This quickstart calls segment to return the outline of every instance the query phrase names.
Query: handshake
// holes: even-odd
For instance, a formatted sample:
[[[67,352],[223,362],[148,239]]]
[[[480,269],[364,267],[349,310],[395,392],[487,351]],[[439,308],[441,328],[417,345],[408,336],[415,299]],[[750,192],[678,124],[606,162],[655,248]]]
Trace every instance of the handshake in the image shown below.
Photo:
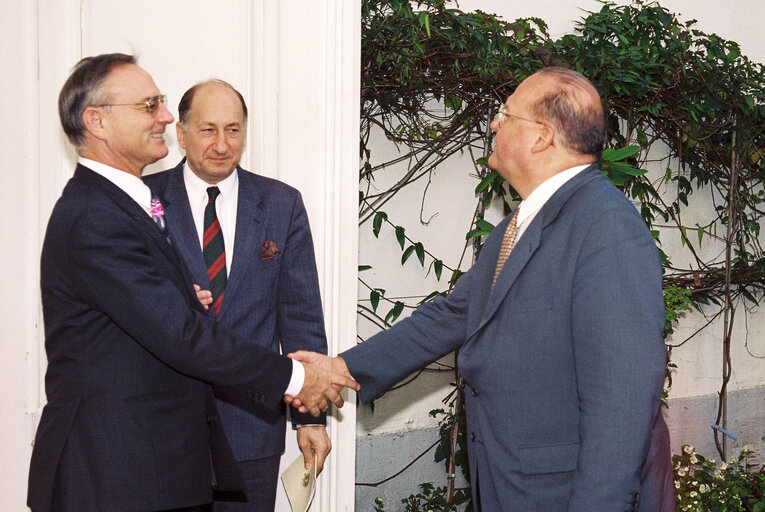
[[[302,363],[305,369],[305,380],[300,393],[296,396],[285,395],[284,402],[291,404],[303,413],[309,412],[314,416],[318,416],[320,412],[328,409],[330,401],[340,408],[345,403],[339,392],[345,387],[358,391],[361,387],[352,377],[342,357],[338,356],[333,358],[320,353],[300,350],[287,355],[288,357]]]

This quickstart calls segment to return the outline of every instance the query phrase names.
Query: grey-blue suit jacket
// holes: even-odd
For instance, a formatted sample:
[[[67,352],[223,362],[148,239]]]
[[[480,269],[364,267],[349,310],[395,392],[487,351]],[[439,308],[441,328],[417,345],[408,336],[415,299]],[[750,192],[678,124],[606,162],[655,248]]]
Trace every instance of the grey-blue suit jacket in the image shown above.
[[[313,244],[307,216],[300,193],[282,182],[256,175],[237,167],[239,188],[234,255],[226,255],[230,271],[218,321],[251,343],[278,352],[281,346],[284,354],[301,349],[327,353],[327,348]],[[284,404],[276,404],[267,408],[215,390],[222,423],[237,461],[252,460],[283,453],[286,410]],[[146,177],[145,181],[162,200],[172,241],[191,272],[194,282],[209,290],[207,272],[183,181],[183,161],[173,169]],[[325,423],[324,416],[318,419],[291,409],[293,422],[301,424]],[[273,242],[280,252],[275,258],[263,259],[263,245],[267,240]]]
[[[459,367],[465,379],[469,461],[474,498],[480,493],[481,511],[610,512],[639,510],[642,466],[669,469],[669,454],[661,452],[662,461],[646,461],[655,419],[667,431],[659,412],[666,358],[663,340],[664,310],[660,259],[652,237],[632,204],[592,165],[563,185],[542,208],[515,246],[492,290],[492,280],[501,242],[509,218],[504,219],[487,240],[475,265],[463,275],[450,295],[419,307],[410,317],[342,354],[352,374],[361,384],[360,398],[367,403],[416,369],[459,348]],[[646,496],[642,510],[654,512],[654,496]]]

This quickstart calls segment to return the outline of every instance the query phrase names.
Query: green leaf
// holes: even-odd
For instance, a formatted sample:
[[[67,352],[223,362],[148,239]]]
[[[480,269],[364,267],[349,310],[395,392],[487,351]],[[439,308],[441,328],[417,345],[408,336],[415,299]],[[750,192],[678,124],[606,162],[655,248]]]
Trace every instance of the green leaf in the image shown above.
[[[466,240],[470,240],[470,239],[490,234],[491,231],[484,230],[480,229],[473,229],[466,234],[465,237]]]
[[[375,289],[370,292],[370,302],[374,313],[375,312],[378,306],[381,295],[380,292],[376,289]]]
[[[421,26],[424,26],[426,32],[429,38],[431,37],[429,14],[429,13],[425,11],[418,12],[418,21]]]
[[[377,212],[374,217],[373,222],[373,233],[376,238],[378,238],[382,223],[382,222],[388,218],[386,212]]]
[[[402,312],[404,308],[404,303],[400,301],[396,301],[392,309],[386,314],[385,321],[386,323],[390,323],[394,321],[398,318]]]
[[[424,266],[424,259],[425,253],[423,245],[421,242],[418,242],[414,244],[415,251],[418,258],[421,264],[421,266]]]
[[[437,278],[437,280],[440,280],[442,272],[443,267],[443,263],[442,260],[438,259],[434,260],[433,264],[434,272]]]
[[[704,233],[704,231],[703,227],[698,227],[697,230],[698,238],[699,242],[699,246],[701,246]]]
[[[402,250],[403,250],[405,242],[405,229],[401,226],[397,226],[396,225],[395,230],[396,237],[399,243]]]
[[[368,270],[372,268],[372,266],[368,265],[359,265],[358,268],[358,272],[360,272]]]
[[[401,262],[402,266],[411,255],[414,251],[415,250],[415,246],[414,245],[410,245],[402,254]]]
[[[630,157],[634,155],[641,150],[639,145],[633,145],[620,148],[616,148],[614,149],[610,148],[603,151],[601,159],[608,162],[615,162]]]
[[[475,224],[477,228],[490,232],[495,228],[495,226],[489,222],[483,219],[478,219]]]
[[[498,178],[499,178],[499,174],[495,171],[491,171],[482,179],[475,189],[475,194],[479,194],[485,190]]]
[[[476,163],[480,165],[487,166],[488,166],[488,157],[481,157],[477,159],[476,158]]]

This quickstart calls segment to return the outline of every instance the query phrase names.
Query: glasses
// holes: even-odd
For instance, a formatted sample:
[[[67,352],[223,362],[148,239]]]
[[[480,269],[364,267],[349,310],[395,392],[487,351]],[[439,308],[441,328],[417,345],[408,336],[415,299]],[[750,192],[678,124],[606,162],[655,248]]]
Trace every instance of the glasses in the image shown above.
[[[506,109],[506,106],[503,104],[499,109],[497,114],[495,117],[498,121],[500,128],[508,118],[513,118],[525,121],[544,125],[542,122],[529,119],[509,113]]]
[[[158,109],[160,104],[165,105],[167,100],[166,95],[159,95],[157,96],[151,97],[142,102],[137,103],[119,104],[107,104],[93,105],[97,107],[130,106],[137,108],[145,108],[146,112],[150,114],[155,113]]]

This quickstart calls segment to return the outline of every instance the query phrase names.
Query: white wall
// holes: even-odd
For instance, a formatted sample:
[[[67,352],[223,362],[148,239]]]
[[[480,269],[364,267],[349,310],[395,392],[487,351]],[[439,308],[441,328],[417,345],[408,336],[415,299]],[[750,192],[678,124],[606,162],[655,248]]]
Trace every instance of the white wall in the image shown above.
[[[166,95],[173,114],[183,92],[195,82],[214,76],[229,81],[243,93],[250,110],[248,145],[242,163],[244,167],[285,181],[302,190],[314,235],[330,351],[335,352],[355,342],[355,272],[357,239],[356,223],[360,2],[356,0],[292,0],[288,3],[269,0],[228,0],[220,3],[201,0],[132,1],[44,0],[18,2],[2,0],[0,60],[5,77],[0,83],[1,117],[6,130],[3,138],[2,197],[7,217],[2,226],[4,276],[1,320],[5,334],[0,361],[0,382],[5,395],[0,410],[0,510],[25,511],[26,477],[35,424],[44,401],[43,377],[45,361],[39,299],[39,257],[41,241],[51,208],[71,174],[76,157],[59,127],[56,105],[58,93],[73,65],[83,56],[108,52],[134,53]],[[351,396],[350,405],[330,419],[329,429],[334,447],[312,510],[352,510],[355,413]],[[181,156],[172,128],[166,132],[171,155],[150,168],[156,171],[176,165]],[[295,458],[294,433],[287,434],[292,446],[285,459]],[[280,510],[289,507],[281,497]]]
[[[475,204],[473,190],[478,182],[469,159],[454,158],[441,166],[435,174],[423,202],[426,181],[422,180],[399,194],[383,207],[393,223],[403,225],[414,240],[422,242],[448,265],[456,265]],[[413,384],[389,393],[376,401],[374,414],[369,407],[358,408],[359,435],[376,434],[434,426],[436,421],[428,417],[428,411],[444,406],[440,401],[449,392],[450,374],[425,374]],[[739,42],[742,52],[755,62],[765,62],[765,47],[761,43],[761,26],[756,22],[765,16],[765,3],[759,2],[695,0],[663,0],[661,4],[684,20],[698,19],[697,29]],[[359,275],[372,286],[385,288],[388,297],[406,297],[446,288],[431,276],[424,278],[425,273],[413,257],[402,268],[399,264],[401,253],[392,228],[383,228],[378,241],[371,235],[371,222],[360,227],[360,264],[371,264],[374,268]],[[679,367],[675,373],[670,397],[675,399],[715,394],[721,385],[721,349],[722,323],[718,320],[692,341],[673,350],[672,359]],[[574,30],[574,22],[586,16],[584,10],[597,11],[603,6],[595,0],[540,0],[533,2],[518,0],[459,0],[459,8],[466,12],[478,9],[500,15],[507,21],[523,17],[538,17],[547,22],[551,38],[558,38]],[[743,306],[737,312],[732,353],[733,377],[728,389],[732,391],[765,386],[765,314],[762,308],[745,315]],[[689,313],[682,318],[670,343],[678,344],[707,321],[700,313]],[[373,165],[396,153],[391,145],[381,138],[373,147]],[[688,257],[683,248],[668,235],[663,237],[664,247],[676,263]],[[691,212],[702,217],[708,206],[702,193],[692,196]],[[395,180],[394,175],[402,170],[400,166],[375,176],[380,188]],[[361,337],[367,337],[377,331],[369,322],[360,319],[359,330]],[[421,207],[425,221],[437,213],[427,228],[419,222]],[[359,299],[368,299],[369,290],[359,285]],[[487,220],[497,219],[500,213],[495,209],[487,214]],[[720,252],[709,243],[703,250]],[[469,268],[469,257],[461,269]]]

